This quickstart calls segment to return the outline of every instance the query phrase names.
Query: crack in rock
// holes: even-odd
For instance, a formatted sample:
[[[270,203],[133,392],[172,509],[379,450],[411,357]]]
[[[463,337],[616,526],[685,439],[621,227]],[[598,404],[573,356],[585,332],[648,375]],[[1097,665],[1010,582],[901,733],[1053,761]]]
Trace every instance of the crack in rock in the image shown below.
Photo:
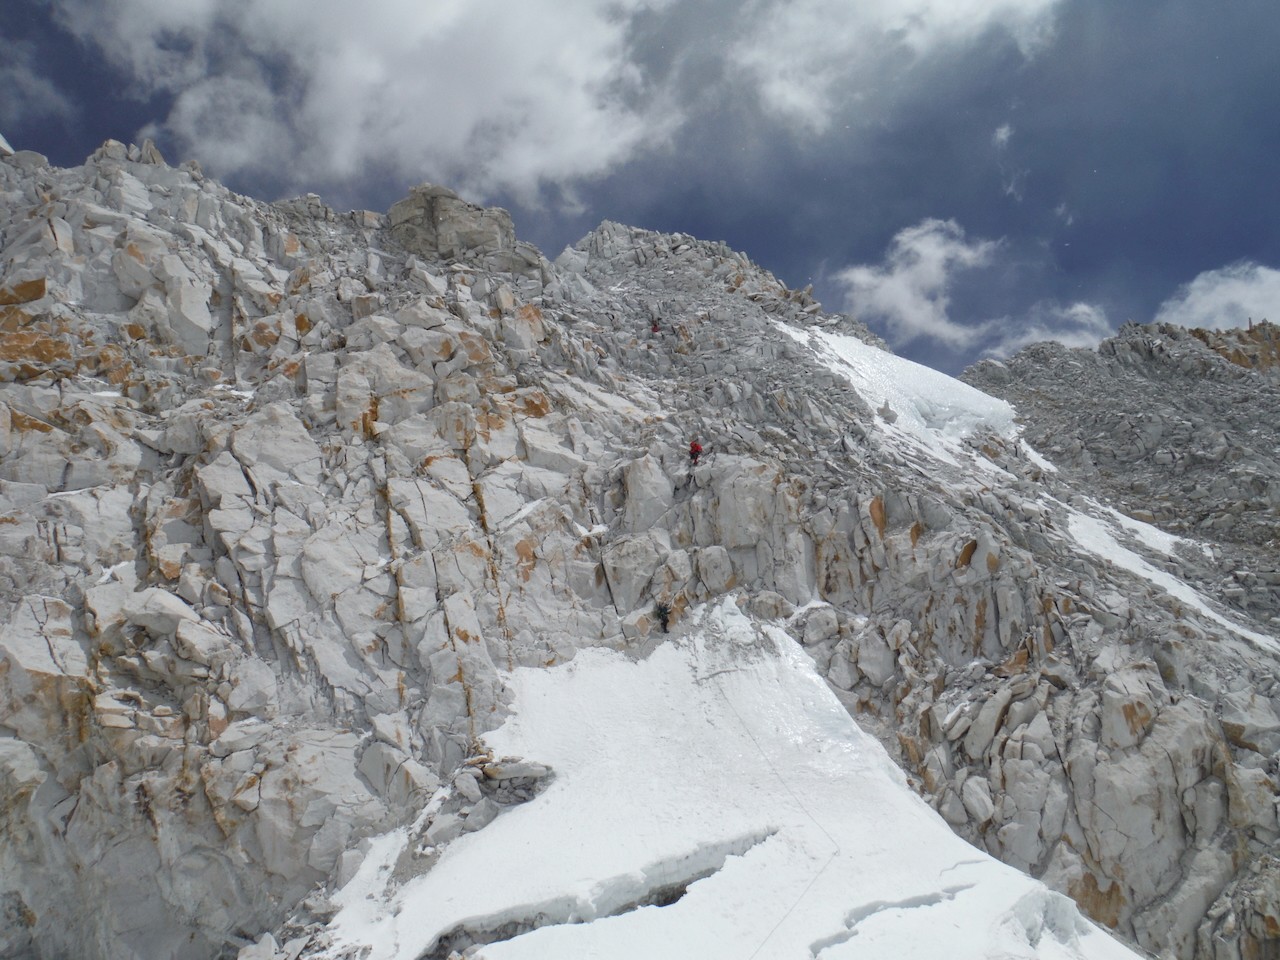
[[[963,884],[944,888],[940,891],[911,897],[896,901],[874,901],[854,909],[847,914],[844,920],[846,931],[813,942],[810,947],[811,956],[817,958],[824,951],[830,948],[847,942],[858,935],[858,925],[873,915],[891,910],[903,910],[934,906],[953,899],[960,893],[973,888],[976,884]]]
[[[777,831],[770,829],[719,842],[705,844],[684,855],[656,862],[635,873],[627,874],[598,883],[589,897],[568,895],[539,903],[516,906],[495,915],[467,919],[440,935],[417,960],[447,960],[473,946],[507,941],[545,926],[589,923],[596,920],[626,914],[644,907],[667,907],[684,898],[690,886],[719,872],[730,857],[741,856],[773,837]]]

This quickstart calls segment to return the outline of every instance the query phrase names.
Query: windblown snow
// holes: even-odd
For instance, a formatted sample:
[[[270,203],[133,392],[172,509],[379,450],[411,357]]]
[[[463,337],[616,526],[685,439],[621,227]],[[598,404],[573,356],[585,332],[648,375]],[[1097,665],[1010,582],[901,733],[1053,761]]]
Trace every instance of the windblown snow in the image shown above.
[[[339,895],[330,957],[367,947],[369,960],[404,960],[439,955],[441,938],[460,931],[473,937],[487,960],[559,957],[649,960],[656,956],[710,960],[942,957],[1133,960],[1135,955],[1082,918],[1068,899],[965,844],[915,795],[879,744],[860,730],[815,672],[805,654],[781,629],[755,626],[730,599],[703,614],[687,636],[670,638],[641,661],[607,649],[584,649],[566,666],[513,672],[514,716],[484,739],[496,753],[522,756],[552,766],[556,778],[542,794],[446,847],[434,869],[396,888],[388,879],[409,835],[403,830],[375,842],[357,875]]]

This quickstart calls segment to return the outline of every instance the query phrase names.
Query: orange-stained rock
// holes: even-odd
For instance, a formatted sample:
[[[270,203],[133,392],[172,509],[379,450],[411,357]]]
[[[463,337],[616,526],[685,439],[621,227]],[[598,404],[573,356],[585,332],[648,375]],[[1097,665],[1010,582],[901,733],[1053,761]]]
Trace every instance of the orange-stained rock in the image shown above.
[[[55,428],[47,422],[12,409],[10,413],[10,425],[12,430],[20,432],[52,433]]]
[[[886,514],[882,497],[876,496],[870,501],[869,508],[869,512],[879,534],[881,539],[885,538],[886,528]]]
[[[15,331],[31,323],[38,316],[18,306],[0,306],[0,331]]]
[[[1070,884],[1069,894],[1087,915],[1097,922],[1113,929],[1118,926],[1121,913],[1125,905],[1125,899],[1118,883],[1109,883],[1105,891],[1100,889],[1094,874],[1086,873],[1083,878]]]
[[[0,306],[4,306],[31,302],[45,296],[47,292],[47,282],[44,277],[8,284],[0,290]]]
[[[13,363],[8,372],[8,379],[24,380],[35,377],[50,370],[54,365],[71,359],[71,348],[67,342],[36,331],[23,330],[0,333],[0,362]]]

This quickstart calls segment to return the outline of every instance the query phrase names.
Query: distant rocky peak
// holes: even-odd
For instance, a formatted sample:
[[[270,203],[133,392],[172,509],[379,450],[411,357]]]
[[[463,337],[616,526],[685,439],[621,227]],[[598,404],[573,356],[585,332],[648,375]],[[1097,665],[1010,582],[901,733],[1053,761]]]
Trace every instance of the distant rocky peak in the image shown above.
[[[1190,334],[1200,340],[1212,350],[1238,366],[1263,373],[1275,379],[1280,379],[1280,326],[1265,320],[1251,323],[1247,327],[1224,330],[1215,330],[1196,328],[1189,330]]]

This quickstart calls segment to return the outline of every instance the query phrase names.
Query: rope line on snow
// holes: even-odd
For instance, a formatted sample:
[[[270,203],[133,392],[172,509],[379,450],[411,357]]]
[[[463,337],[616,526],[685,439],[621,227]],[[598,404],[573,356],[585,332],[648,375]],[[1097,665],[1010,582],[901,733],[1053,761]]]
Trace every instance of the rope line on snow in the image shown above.
[[[747,960],[754,960],[776,932],[808,895],[821,876],[842,851],[835,839],[811,812],[778,770],[730,699],[721,688],[721,699],[733,714],[743,730],[754,745],[767,766],[798,807],[832,844],[833,851],[795,900],[765,936]],[[740,672],[736,670],[720,670],[698,680],[714,678],[728,672]]]

